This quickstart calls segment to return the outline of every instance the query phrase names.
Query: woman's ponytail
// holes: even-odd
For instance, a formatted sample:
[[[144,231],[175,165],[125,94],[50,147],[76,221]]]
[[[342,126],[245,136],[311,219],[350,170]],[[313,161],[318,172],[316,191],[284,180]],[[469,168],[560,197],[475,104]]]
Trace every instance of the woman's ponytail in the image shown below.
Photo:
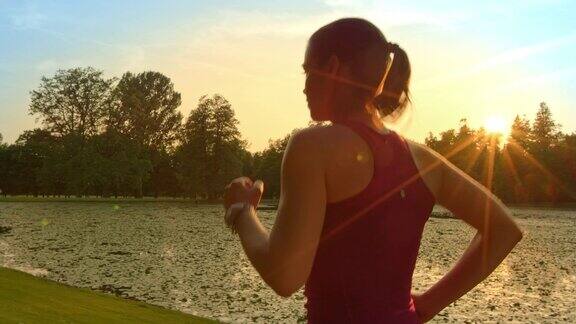
[[[404,109],[410,101],[409,92],[409,85],[411,70],[410,63],[406,52],[395,43],[387,43],[388,53],[394,54],[392,64],[387,75],[383,86],[382,93],[377,96],[373,99],[373,104],[380,112],[382,116],[396,115]]]

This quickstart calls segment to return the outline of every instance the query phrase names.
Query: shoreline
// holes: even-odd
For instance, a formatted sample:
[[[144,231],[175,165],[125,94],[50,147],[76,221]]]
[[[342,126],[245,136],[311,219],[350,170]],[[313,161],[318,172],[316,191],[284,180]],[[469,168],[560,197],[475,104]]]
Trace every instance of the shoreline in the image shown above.
[[[223,202],[221,199],[201,199],[196,200],[189,198],[157,197],[159,198],[149,197],[136,198],[130,197],[121,197],[117,198],[109,197],[97,197],[93,196],[85,197],[51,197],[15,196],[0,196],[0,203],[5,202],[28,202],[32,203],[39,202],[43,203],[48,202],[62,202],[101,203],[163,203],[170,202],[203,205],[217,205]],[[576,210],[576,202],[554,204],[550,203],[511,204],[505,203],[506,207],[513,208],[542,209],[567,210]],[[278,199],[267,199],[263,198],[260,204],[265,210],[269,210],[278,205]]]

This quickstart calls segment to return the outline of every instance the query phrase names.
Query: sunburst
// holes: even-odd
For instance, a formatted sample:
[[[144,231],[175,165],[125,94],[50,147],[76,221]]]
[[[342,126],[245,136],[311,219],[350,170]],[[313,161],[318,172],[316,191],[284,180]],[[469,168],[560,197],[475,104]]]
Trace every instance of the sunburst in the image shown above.
[[[494,134],[498,134],[505,135],[508,133],[509,124],[506,120],[506,119],[499,115],[490,115],[485,119],[484,126],[487,132]]]

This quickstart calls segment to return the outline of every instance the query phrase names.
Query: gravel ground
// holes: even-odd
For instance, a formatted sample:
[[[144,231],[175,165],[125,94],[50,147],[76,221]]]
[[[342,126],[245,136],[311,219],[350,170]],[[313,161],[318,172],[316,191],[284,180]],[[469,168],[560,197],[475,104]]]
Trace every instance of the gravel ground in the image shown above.
[[[265,285],[244,255],[238,239],[226,230],[222,222],[223,211],[220,206],[196,205],[180,202],[0,202],[0,265],[21,270],[74,286],[85,287],[143,301],[226,322],[305,322],[304,296],[301,291],[288,299],[279,298]],[[432,322],[441,323],[511,322],[532,323],[576,322],[575,298],[576,292],[576,211],[543,209],[518,208],[512,210],[526,233],[523,240],[488,279],[436,316]],[[422,291],[439,279],[456,262],[475,232],[460,220],[448,218],[431,218],[426,226],[414,277],[414,291]],[[272,226],[275,211],[258,211],[265,225]]]

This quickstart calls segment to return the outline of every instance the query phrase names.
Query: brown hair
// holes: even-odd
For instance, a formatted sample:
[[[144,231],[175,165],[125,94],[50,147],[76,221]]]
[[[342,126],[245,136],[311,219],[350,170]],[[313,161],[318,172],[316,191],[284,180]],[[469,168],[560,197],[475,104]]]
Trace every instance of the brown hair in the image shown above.
[[[309,39],[310,53],[318,65],[324,65],[332,55],[336,55],[341,63],[350,67],[354,83],[363,85],[350,90],[351,95],[346,104],[336,109],[338,114],[346,113],[350,106],[354,106],[370,104],[380,111],[381,116],[399,115],[410,101],[409,92],[409,83],[411,71],[410,64],[406,52],[396,44],[388,42],[381,31],[374,25],[365,19],[357,18],[343,18],[323,26],[314,33]],[[380,94],[374,97],[376,91],[367,89],[377,89],[381,84],[391,54],[393,54],[393,61]],[[342,102],[342,98],[338,98],[337,102]]]

